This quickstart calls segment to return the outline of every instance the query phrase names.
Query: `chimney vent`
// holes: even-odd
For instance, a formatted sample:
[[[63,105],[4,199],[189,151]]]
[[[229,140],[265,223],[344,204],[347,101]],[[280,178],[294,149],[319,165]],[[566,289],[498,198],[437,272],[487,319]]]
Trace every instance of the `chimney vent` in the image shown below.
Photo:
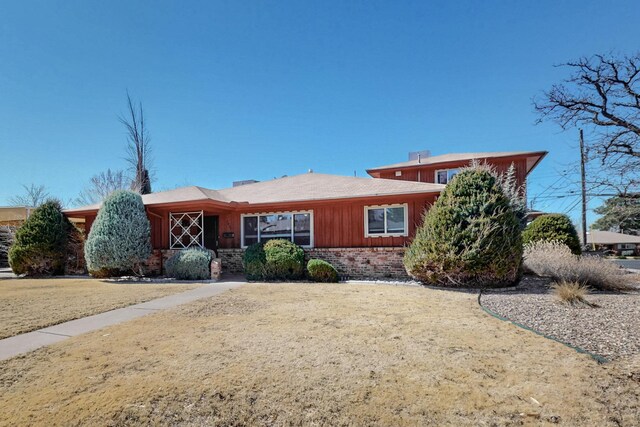
[[[409,161],[417,160],[419,164],[420,162],[421,164],[421,160],[430,156],[431,155],[430,150],[421,150],[423,151],[409,152]]]

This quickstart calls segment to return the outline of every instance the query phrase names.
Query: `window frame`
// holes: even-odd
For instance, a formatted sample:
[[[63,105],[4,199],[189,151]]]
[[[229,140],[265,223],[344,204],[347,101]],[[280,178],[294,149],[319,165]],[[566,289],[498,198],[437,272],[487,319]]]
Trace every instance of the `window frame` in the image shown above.
[[[395,204],[373,205],[364,206],[364,226],[365,238],[388,237],[408,237],[409,233],[408,212],[408,203],[403,203],[401,204]],[[404,208],[404,232],[400,233],[391,233],[387,232],[387,208]],[[385,232],[383,233],[369,233],[369,226],[368,215],[369,211],[374,209],[383,209],[384,211],[383,223]]]
[[[310,218],[310,245],[299,245],[300,247],[307,248],[314,248],[314,217],[313,210],[295,210],[293,211],[289,211],[267,212],[240,214],[240,221],[241,235],[240,248],[245,249],[249,246],[245,244],[245,236],[244,217],[257,217],[258,225],[257,234],[257,241],[261,242],[260,223],[260,216],[277,215],[291,215],[291,230],[290,241],[294,243],[295,229],[295,214],[309,214]]]
[[[456,171],[457,174],[461,168],[447,168],[445,169],[439,169],[435,170],[434,177],[434,183],[438,184],[442,184],[438,182],[438,176],[439,172],[447,172],[447,182],[441,185],[446,185],[450,182],[451,178],[449,176],[449,172],[452,171]]]

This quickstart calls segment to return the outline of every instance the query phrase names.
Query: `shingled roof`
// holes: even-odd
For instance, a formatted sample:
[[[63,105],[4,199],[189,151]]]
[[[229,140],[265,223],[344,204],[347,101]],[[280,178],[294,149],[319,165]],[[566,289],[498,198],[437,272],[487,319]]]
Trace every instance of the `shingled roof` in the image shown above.
[[[340,199],[427,193],[439,193],[444,189],[445,185],[418,182],[384,179],[365,178],[313,173],[298,175],[218,190],[208,189],[196,186],[185,187],[172,190],[148,194],[141,196],[145,205],[154,205],[174,203],[204,201],[213,201],[224,203],[268,204],[275,203]],[[77,212],[94,211],[100,209],[100,204],[65,210],[68,215]]]
[[[370,173],[376,171],[388,169],[400,169],[410,167],[433,165],[455,162],[478,160],[482,160],[491,158],[512,157],[526,157],[528,161],[527,173],[548,153],[545,151],[512,151],[510,152],[486,152],[464,153],[457,153],[434,156],[422,157],[418,159],[368,169],[367,172]]]
[[[593,230],[587,232],[587,240],[588,244],[601,244],[605,245],[612,244],[622,244],[629,243],[640,244],[640,236],[624,234],[616,232]],[[583,236],[580,236],[581,241]]]

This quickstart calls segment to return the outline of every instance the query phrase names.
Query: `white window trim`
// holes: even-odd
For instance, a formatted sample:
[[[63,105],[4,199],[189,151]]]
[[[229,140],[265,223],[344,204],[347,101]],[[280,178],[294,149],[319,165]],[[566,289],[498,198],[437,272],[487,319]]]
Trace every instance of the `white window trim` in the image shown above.
[[[364,206],[364,212],[365,238],[386,237],[408,237],[408,203],[402,204],[394,204],[378,205]],[[397,208],[400,207],[404,208],[404,233],[376,233],[370,234],[369,232],[368,211],[372,209],[384,209],[384,223],[385,231],[387,226],[386,215],[386,208]]]
[[[447,181],[445,185],[449,183],[450,181],[448,172],[454,170],[459,171],[460,168],[449,168],[445,169],[438,169],[435,171],[434,178],[434,183],[438,184],[438,173],[441,172],[446,171],[447,173]]]
[[[240,244],[241,248],[245,249],[249,246],[244,245],[245,230],[244,229],[244,217],[257,217],[269,215],[276,215],[287,214],[291,215],[292,220],[291,237],[292,243],[295,230],[294,221],[294,214],[310,214],[310,245],[299,245],[304,248],[314,248],[314,217],[313,210],[306,210],[302,211],[289,211],[269,212],[265,212],[246,214],[240,214],[241,238]],[[258,221],[258,242],[260,242],[260,233],[259,218]]]

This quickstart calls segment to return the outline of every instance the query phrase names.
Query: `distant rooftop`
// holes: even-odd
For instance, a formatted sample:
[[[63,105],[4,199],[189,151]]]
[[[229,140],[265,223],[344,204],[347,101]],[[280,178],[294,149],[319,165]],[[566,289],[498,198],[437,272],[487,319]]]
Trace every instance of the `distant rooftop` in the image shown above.
[[[434,156],[415,158],[411,160],[368,169],[368,173],[381,170],[390,169],[396,169],[426,165],[431,165],[465,161],[482,160],[491,158],[512,157],[527,157],[527,173],[548,153],[545,151],[512,151],[510,152],[486,152],[464,153],[457,153]]]
[[[640,236],[626,234],[614,232],[606,231],[592,230],[587,233],[587,244],[600,244],[604,245],[613,244],[618,244],[631,243],[640,244]]]

